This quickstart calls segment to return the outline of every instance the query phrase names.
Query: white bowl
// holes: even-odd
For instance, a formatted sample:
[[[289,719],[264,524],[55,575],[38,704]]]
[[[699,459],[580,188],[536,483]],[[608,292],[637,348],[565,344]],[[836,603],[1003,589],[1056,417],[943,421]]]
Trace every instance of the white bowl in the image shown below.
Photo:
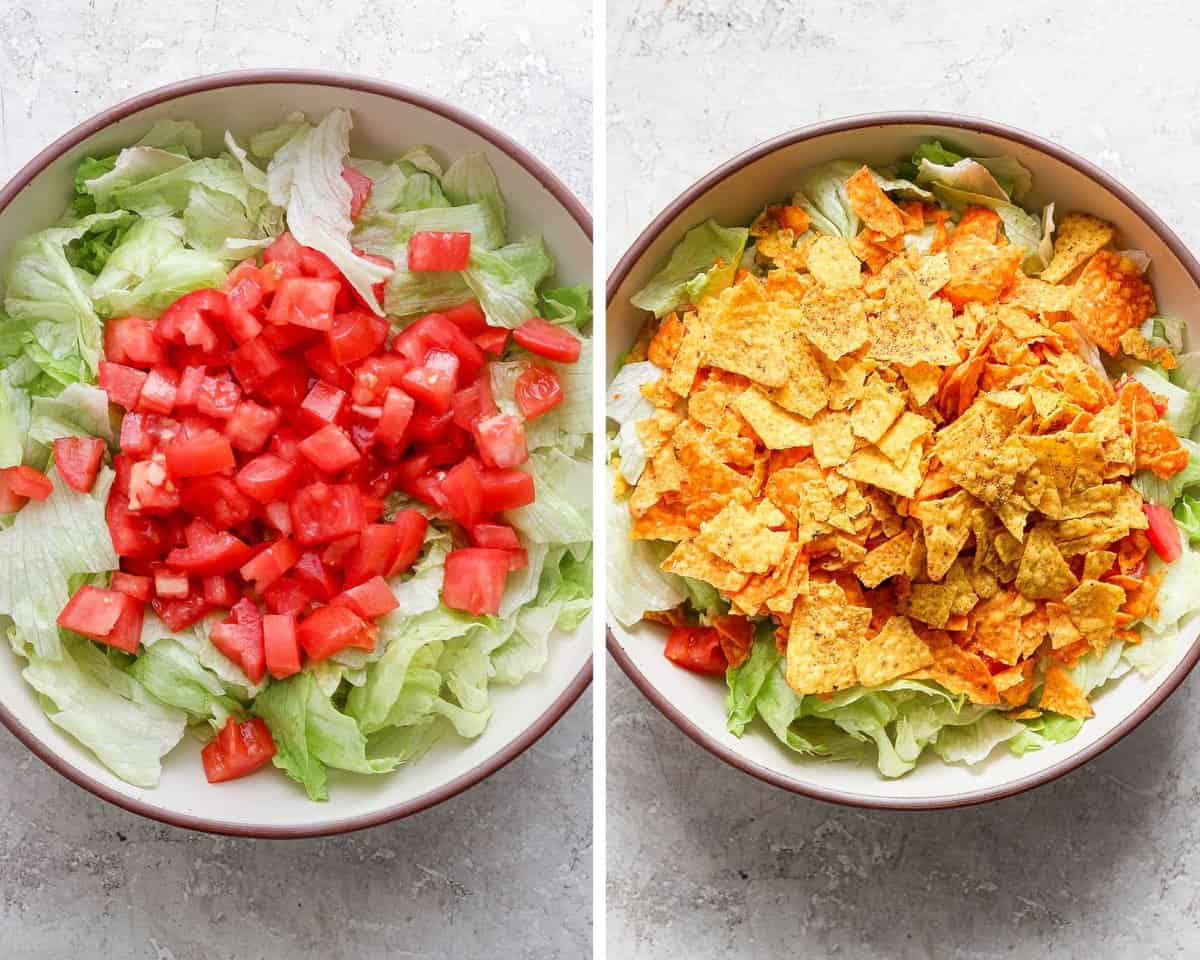
[[[1132,193],[1094,165],[1039,137],[987,121],[942,114],[874,114],[824,123],[785,134],[736,157],[692,185],[646,228],[613,270],[607,287],[607,361],[610,375],[646,317],[628,302],[687,230],[710,217],[725,225],[748,224],[765,203],[792,195],[797,172],[830,160],[849,158],[883,164],[894,162],[927,139],[940,138],[978,155],[1011,155],[1033,171],[1032,210],[1053,199],[1059,212],[1086,211],[1112,222],[1118,229],[1118,246],[1144,249],[1151,257],[1150,275],[1161,313],[1190,318],[1192,343],[1200,342],[1196,306],[1200,301],[1200,266],[1175,234]],[[725,730],[724,685],[680,669],[663,657],[664,628],[647,622],[629,630],[610,622],[607,645],[612,656],[653,703],[695,741],[744,772],[797,793],[851,805],[895,809],[925,809],[968,805],[1015,794],[1055,779],[1091,759],[1131,731],[1166,699],[1200,658],[1200,616],[1193,616],[1183,629],[1172,660],[1153,677],[1130,673],[1111,684],[1094,699],[1095,715],[1073,740],[1018,758],[1001,749],[977,766],[946,764],[927,754],[911,773],[894,781],[881,777],[873,766],[804,759],[787,750],[757,721],[739,740]]]
[[[0,191],[0,261],[24,234],[52,225],[71,201],[75,166],[86,156],[103,156],[135,141],[159,118],[190,119],[203,129],[207,153],[220,150],[226,128],[241,140],[297,110],[318,116],[337,106],[349,108],[353,116],[352,148],[357,155],[391,159],[408,147],[428,143],[448,159],[473,150],[487,154],[508,203],[513,234],[541,233],[553,255],[561,282],[573,284],[591,280],[591,217],[569,190],[542,164],[509,138],[468,114],[424,94],[384,82],[317,71],[255,70],[210,76],[169,85],[124,102],[77,127],[42,151]],[[337,833],[382,823],[426,808],[468,788],[512,760],[548,730],[585,689],[591,678],[590,621],[574,633],[554,638],[546,668],[518,686],[492,688],[493,717],[484,733],[472,742],[446,737],[420,760],[389,775],[370,777],[330,772],[329,802],[315,803],[279,771],[211,787],[204,781],[197,743],[187,738],[166,758],[161,783],[154,789],[135,788],[114,776],[85,749],[49,722],[20,674],[21,662],[0,643],[0,720],[38,756],[69,779],[105,799],[134,812],[180,826],[235,835],[287,838]]]

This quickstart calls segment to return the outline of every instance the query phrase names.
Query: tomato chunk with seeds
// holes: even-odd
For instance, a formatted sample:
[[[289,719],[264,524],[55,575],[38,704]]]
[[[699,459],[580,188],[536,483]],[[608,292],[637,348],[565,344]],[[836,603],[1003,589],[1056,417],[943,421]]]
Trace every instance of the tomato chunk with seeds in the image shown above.
[[[70,437],[56,439],[53,444],[54,460],[59,473],[71,488],[81,492],[89,492],[93,487],[106,447],[104,441],[99,438],[87,438]]]
[[[563,391],[558,376],[546,366],[531,366],[518,377],[515,387],[515,400],[525,419],[533,419],[560,405],[563,400]]]
[[[319,482],[300,489],[291,499],[290,504],[293,526],[293,535],[297,543],[304,545],[312,545],[331,542],[345,536],[359,533],[365,522],[364,506],[361,493],[356,486],[348,484],[328,484]]]
[[[275,754],[276,749],[268,727],[261,718],[255,717],[241,723],[231,716],[225,726],[217,736],[202,748],[201,754],[206,778],[209,783],[224,782],[246,776],[268,763]]]
[[[721,675],[725,673],[728,663],[720,643],[719,631],[712,627],[676,626],[669,634],[664,653],[667,658],[678,665],[694,672],[709,675]]]

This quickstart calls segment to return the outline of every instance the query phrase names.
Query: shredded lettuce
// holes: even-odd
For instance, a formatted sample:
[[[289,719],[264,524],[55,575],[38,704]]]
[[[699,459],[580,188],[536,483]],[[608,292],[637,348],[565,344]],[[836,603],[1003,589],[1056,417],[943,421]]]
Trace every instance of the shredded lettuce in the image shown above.
[[[1164,419],[1175,433],[1181,437],[1189,437],[1200,422],[1200,392],[1175,385],[1158,368],[1142,363],[1130,363],[1123,366],[1125,371],[1151,391],[1166,398],[1167,406]]]
[[[689,230],[671,252],[666,261],[658,266],[648,283],[631,298],[633,305],[661,317],[684,305],[697,302],[705,296],[719,292],[731,283],[749,234],[747,228],[725,228],[711,219]]]
[[[617,621],[626,626],[631,626],[639,622],[647,611],[672,609],[684,602],[687,596],[680,579],[662,571],[659,566],[665,555],[656,541],[635,540],[631,539],[631,521],[626,503],[610,500],[607,507],[607,542],[606,559],[608,608]]]

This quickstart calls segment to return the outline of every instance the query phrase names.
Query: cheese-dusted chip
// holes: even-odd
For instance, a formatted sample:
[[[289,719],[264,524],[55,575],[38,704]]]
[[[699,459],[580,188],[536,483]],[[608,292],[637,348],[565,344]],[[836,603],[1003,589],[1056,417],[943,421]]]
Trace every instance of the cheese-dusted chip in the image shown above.
[[[718,429],[722,423],[729,406],[751,386],[746,378],[718,371],[711,371],[711,375],[701,379],[686,400],[688,415],[694,420],[712,429]]]
[[[856,566],[854,572],[865,587],[874,588],[893,576],[912,575],[912,569],[915,544],[913,531],[906,528],[896,535],[872,548],[861,563]]]
[[[905,410],[877,444],[879,450],[895,465],[902,466],[912,449],[922,445],[924,438],[932,434],[935,426],[927,417]]]
[[[869,168],[864,165],[845,181],[844,188],[847,200],[854,211],[863,221],[868,228],[890,238],[899,237],[904,231],[904,219],[901,211],[876,182]]]
[[[994,682],[986,663],[977,655],[951,645],[933,649],[934,664],[922,671],[953,694],[963,694],[973,703],[984,705],[996,705],[1001,701]]]
[[[1085,555],[1081,580],[1098,580],[1111,569],[1116,561],[1116,553],[1109,550],[1095,550]]]
[[[936,364],[927,362],[921,362],[913,364],[896,364],[910,391],[918,407],[924,406],[937,393],[941,378],[942,371]]]
[[[1053,258],[1040,275],[1040,279],[1049,284],[1059,284],[1113,240],[1114,232],[1111,225],[1090,215],[1079,213],[1068,213],[1055,229]]]
[[[958,594],[955,586],[938,583],[913,583],[908,594],[899,598],[898,609],[910,617],[940,629],[946,626],[952,614],[952,609]]]
[[[923,293],[928,297],[932,297],[942,289],[951,279],[949,259],[946,252],[942,251],[934,254],[922,257],[915,270],[915,278]]]
[[[1116,626],[1117,613],[1125,600],[1125,592],[1118,586],[1092,579],[1084,581],[1062,601],[1084,640],[1094,644],[1107,642]]]
[[[705,354],[709,340],[709,333],[706,325],[697,313],[693,312],[686,315],[684,319],[684,333],[675,352],[674,361],[665,378],[667,387],[680,396],[685,398],[690,391]]]
[[[785,410],[766,396],[756,387],[743,393],[733,405],[759,437],[767,448],[773,450],[783,450],[796,447],[809,447],[813,445],[814,434],[811,421]]]
[[[1069,311],[1072,293],[1070,286],[1057,286],[1040,279],[1028,277],[1023,274],[1019,274],[1016,281],[1004,296],[1005,302],[1021,307],[1035,314],[1045,314]]]
[[[1024,248],[1016,245],[995,245],[976,235],[956,235],[947,250],[951,276],[941,291],[954,303],[960,305],[970,302],[992,303],[998,300],[1015,281],[1020,271],[1020,265],[1025,253]]]
[[[647,347],[647,360],[666,370],[672,367],[685,333],[684,325],[676,313],[672,312],[663,318],[656,332]]]
[[[862,643],[856,657],[856,668],[859,683],[869,687],[879,686],[899,677],[932,664],[934,659],[932,652],[914,630],[910,621],[905,616],[894,616],[889,619],[878,634]]]
[[[827,388],[828,382],[815,350],[804,336],[798,331],[789,331],[781,346],[785,351],[788,370],[788,380],[781,386],[770,393],[771,399],[786,410],[810,419],[827,406],[828,397]]]
[[[680,542],[661,565],[665,571],[703,581],[726,593],[734,593],[744,587],[749,575],[717,557],[693,540]]]
[[[693,542],[743,573],[765,573],[778,562],[789,539],[789,532],[770,529],[784,525],[786,517],[769,501],[762,501],[751,511],[736,501],[731,501],[721,512],[701,525],[699,534]]]
[[[1002,701],[1009,707],[1019,707],[1026,704],[1035,682],[1035,663],[1031,660],[1026,660],[993,675],[993,681]],[[1011,719],[1017,719],[1011,715]]]
[[[869,333],[865,299],[861,290],[847,286],[833,288],[817,286],[807,292],[796,309],[786,314],[810,342],[828,359],[834,361],[859,348],[867,341]]]
[[[898,467],[888,458],[874,448],[865,447],[855,451],[846,462],[836,469],[843,476],[867,484],[873,485],[902,497],[910,498],[914,496],[921,482],[921,470],[922,452],[919,446],[913,448],[902,466]]]
[[[862,284],[861,264],[845,239],[839,236],[821,235],[815,238],[807,250],[807,266],[809,271],[820,285],[832,288],[844,288],[857,287]]]
[[[1150,363],[1156,364],[1166,370],[1174,369],[1177,365],[1177,361],[1170,347],[1164,344],[1152,344],[1138,329],[1129,329],[1119,336],[1118,340],[1121,351],[1124,355]]]
[[[833,582],[810,581],[809,593],[798,602],[794,610],[788,640],[786,662],[786,682],[796,692],[802,694],[829,693],[852,686],[857,682],[856,659],[859,648],[866,636],[871,617],[870,608],[851,605],[841,587]]]
[[[1082,691],[1062,667],[1052,666],[1046,671],[1042,693],[1038,706],[1044,711],[1049,711],[1078,719],[1089,719],[1095,714]]]
[[[1018,591],[1023,595],[1033,599],[1056,600],[1063,597],[1077,586],[1078,582],[1055,543],[1050,531],[1042,526],[1035,526],[1026,538],[1015,583]]]
[[[940,581],[963,549],[971,533],[971,523],[978,501],[963,489],[949,496],[934,500],[924,500],[915,505],[914,515],[921,525],[926,552],[926,566],[929,578],[934,581]]]
[[[846,412],[824,411],[813,422],[813,454],[820,465],[825,468],[834,467],[844,463],[854,450],[854,437],[851,431],[850,416]]]
[[[1010,665],[1016,664],[1022,653],[1022,614],[1032,609],[1033,604],[1012,591],[997,594],[977,605],[972,612],[975,622],[975,643],[979,651],[996,661]]]
[[[1082,639],[1081,635],[1071,618],[1069,610],[1063,603],[1046,603],[1047,627],[1051,642],[1052,649],[1058,650],[1068,647]]]
[[[905,400],[892,385],[877,375],[872,375],[867,382],[862,395],[851,409],[851,428],[854,434],[873,444],[878,443],[900,415],[905,408]]]
[[[701,303],[699,312],[709,331],[705,360],[708,364],[733,373],[741,374],[767,387],[779,387],[789,379],[786,355],[781,349],[786,329],[778,308],[767,300],[763,286],[756,277],[749,275],[716,296],[707,298]]]
[[[1138,328],[1146,318],[1154,314],[1156,305],[1152,289],[1142,277],[1139,268],[1131,259],[1120,253],[1102,250],[1092,256],[1073,286],[1071,310],[1089,338],[1108,354],[1117,354],[1120,336],[1128,330]]]
[[[654,412],[651,417],[635,422],[635,429],[647,456],[652,457],[666,444],[670,442],[675,431],[683,420],[679,415],[669,410],[658,409]]]
[[[958,362],[959,355],[954,343],[951,318],[948,314],[949,305],[942,301],[929,301],[910,272],[900,272],[889,286],[878,315],[870,322],[868,356],[875,359],[910,366],[925,362],[944,366]]]

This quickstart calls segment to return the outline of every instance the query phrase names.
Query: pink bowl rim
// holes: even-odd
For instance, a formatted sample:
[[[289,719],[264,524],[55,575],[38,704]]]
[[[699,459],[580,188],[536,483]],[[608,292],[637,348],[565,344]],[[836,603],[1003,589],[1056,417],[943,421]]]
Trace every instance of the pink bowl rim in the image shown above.
[[[645,227],[609,274],[605,304],[610,307],[622,283],[649,247],[690,205],[722,181],[769,154],[792,145],[843,132],[867,128],[908,125],[946,127],[1003,138],[1052,157],[1077,170],[1122,201],[1153,230],[1184,267],[1194,284],[1200,289],[1200,264],[1166,223],[1124,185],[1090,161],[1036,134],[992,121],[965,115],[931,112],[885,112],[849,116],[802,127],[764,141],[720,165],[689,186]],[[1101,738],[1048,768],[1010,782],[957,793],[918,798],[878,797],[805,783],[753,761],[710,736],[664,696],[639,669],[615,637],[611,625],[607,629],[607,652],[650,702],[697,744],[732,766],[760,780],[802,796],[851,807],[892,810],[936,810],[970,806],[1018,795],[1071,773],[1118,742],[1135,729],[1173,693],[1200,660],[1200,635],[1194,640],[1188,652],[1150,697]]]
[[[255,85],[290,84],[334,87],[379,95],[438,114],[487,140],[535,177],[568,213],[591,241],[593,234],[592,216],[566,185],[529,151],[490,124],[459,108],[419,90],[386,81],[328,71],[283,69],[249,69],[206,75],[164,85],[118,103],[78,125],[51,143],[20,169],[0,191],[0,213],[46,168],[85,139],[140,111],[190,94]],[[291,839],[337,835],[387,823],[428,809],[461,793],[507,765],[544,735],[580,697],[592,680],[591,655],[562,693],[523,732],[482,763],[438,787],[409,800],[369,813],[316,825],[281,826],[268,823],[236,824],[216,819],[173,812],[124,795],[74,766],[22,724],[4,704],[0,702],[0,721],[36,756],[70,781],[110,803],[141,816],[178,827],[231,836],[267,839]]]

